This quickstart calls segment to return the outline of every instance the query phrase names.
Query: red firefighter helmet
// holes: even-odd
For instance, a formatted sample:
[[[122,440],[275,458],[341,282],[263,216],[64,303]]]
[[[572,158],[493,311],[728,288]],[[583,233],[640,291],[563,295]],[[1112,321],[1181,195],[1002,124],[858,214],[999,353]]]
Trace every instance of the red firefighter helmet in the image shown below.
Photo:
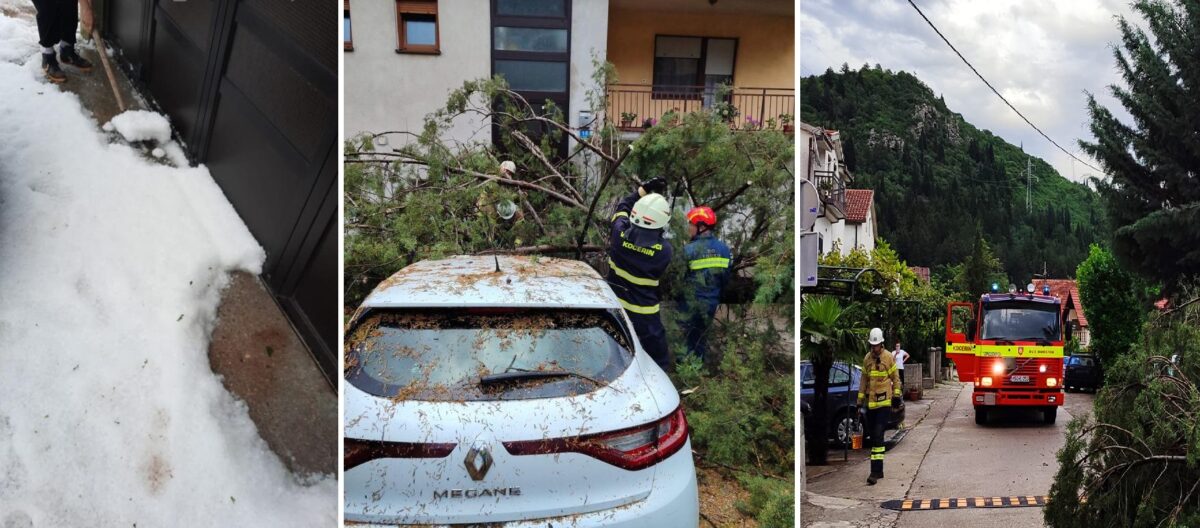
[[[686,217],[689,223],[696,225],[706,224],[710,227],[714,227],[718,221],[715,213],[710,207],[704,206],[692,208],[687,214]]]

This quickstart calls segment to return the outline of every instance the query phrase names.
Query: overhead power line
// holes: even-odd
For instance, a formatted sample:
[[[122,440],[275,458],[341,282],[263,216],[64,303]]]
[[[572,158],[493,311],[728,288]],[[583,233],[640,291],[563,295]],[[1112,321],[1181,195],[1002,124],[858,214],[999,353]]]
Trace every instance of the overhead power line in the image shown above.
[[[1011,109],[1043,137],[1063,152],[1075,160],[1099,172],[1103,172],[1102,170],[1084,161],[1063,147],[1034,124],[1001,94],[951,43],[919,8],[912,0],[907,1],[938,35],[955,53],[987,86],[998,97]]]

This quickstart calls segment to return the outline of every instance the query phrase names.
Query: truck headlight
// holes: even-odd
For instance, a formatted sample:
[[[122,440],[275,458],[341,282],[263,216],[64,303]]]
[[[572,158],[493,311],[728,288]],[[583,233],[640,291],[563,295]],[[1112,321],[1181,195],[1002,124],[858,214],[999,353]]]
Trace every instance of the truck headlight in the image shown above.
[[[981,386],[988,387],[992,386],[993,382],[993,381],[992,377],[988,377],[986,376],[981,378],[980,383]]]
[[[1053,387],[1057,386],[1057,379],[1053,377],[1049,377],[1046,381],[1048,387]]]

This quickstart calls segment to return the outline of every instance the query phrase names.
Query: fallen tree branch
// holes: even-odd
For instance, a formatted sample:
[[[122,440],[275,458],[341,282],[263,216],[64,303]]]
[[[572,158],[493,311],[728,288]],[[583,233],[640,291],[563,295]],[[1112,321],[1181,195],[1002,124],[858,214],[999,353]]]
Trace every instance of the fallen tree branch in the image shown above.
[[[752,186],[752,182],[747,181],[730,195],[723,199],[711,208],[716,212],[720,210],[734,201],[739,196]]]
[[[576,240],[577,251],[576,258],[581,258],[582,250],[586,234],[587,227],[593,216],[595,208],[604,189],[621,164],[634,149],[631,144],[610,167],[594,194],[593,198],[587,210],[584,221],[581,224]]]
[[[508,249],[494,249],[486,250],[476,253],[478,255],[525,255],[547,253],[567,253],[580,249],[584,253],[604,252],[607,248],[597,245],[587,245],[580,248],[574,246],[552,245],[537,245],[535,246],[527,246]]]

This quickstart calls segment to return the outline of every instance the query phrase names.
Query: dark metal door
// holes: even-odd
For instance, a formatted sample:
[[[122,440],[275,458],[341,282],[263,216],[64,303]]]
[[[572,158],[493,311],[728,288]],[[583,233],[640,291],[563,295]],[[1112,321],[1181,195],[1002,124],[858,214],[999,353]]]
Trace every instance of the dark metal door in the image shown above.
[[[105,5],[106,32],[122,52],[122,65],[171,119],[193,162],[206,164],[223,191],[267,253],[263,277],[331,380],[336,376],[337,329],[340,320],[337,301],[337,86],[336,11],[322,2],[291,2],[272,0],[123,0]]]

